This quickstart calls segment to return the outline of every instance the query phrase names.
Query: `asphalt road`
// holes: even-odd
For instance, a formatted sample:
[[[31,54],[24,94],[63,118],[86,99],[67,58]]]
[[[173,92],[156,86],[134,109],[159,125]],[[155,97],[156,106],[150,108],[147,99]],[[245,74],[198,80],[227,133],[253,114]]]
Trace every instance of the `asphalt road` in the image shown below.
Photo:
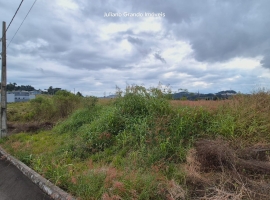
[[[13,165],[8,161],[6,159],[2,159],[1,160],[2,156],[0,153],[0,200],[52,200],[49,196],[45,194],[42,190],[29,179],[19,170]]]

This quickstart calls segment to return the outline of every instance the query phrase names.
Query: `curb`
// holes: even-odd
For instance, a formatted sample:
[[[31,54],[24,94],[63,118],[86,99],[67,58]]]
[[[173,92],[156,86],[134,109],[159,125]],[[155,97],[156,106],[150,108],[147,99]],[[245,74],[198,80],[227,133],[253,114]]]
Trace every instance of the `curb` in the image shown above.
[[[9,161],[15,166],[26,176],[44,192],[52,198],[52,199],[57,200],[76,200],[73,196],[69,194],[50,182],[50,181],[46,179],[36,172],[20,161],[15,158],[9,154],[1,147],[0,148],[0,153]]]

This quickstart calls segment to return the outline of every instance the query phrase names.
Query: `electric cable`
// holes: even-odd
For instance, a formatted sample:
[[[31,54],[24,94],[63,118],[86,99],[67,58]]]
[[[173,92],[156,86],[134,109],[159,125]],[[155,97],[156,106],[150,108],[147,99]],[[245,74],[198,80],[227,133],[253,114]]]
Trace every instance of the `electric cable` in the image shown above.
[[[22,0],[14,15],[7,28],[6,31],[7,33],[7,29],[8,30],[10,26],[13,21],[13,20],[15,17],[22,4],[24,0]]]
[[[35,4],[37,0],[35,0],[28,12],[22,22],[13,36],[9,43],[7,47],[7,49],[14,38],[21,27],[28,15],[32,9]]]

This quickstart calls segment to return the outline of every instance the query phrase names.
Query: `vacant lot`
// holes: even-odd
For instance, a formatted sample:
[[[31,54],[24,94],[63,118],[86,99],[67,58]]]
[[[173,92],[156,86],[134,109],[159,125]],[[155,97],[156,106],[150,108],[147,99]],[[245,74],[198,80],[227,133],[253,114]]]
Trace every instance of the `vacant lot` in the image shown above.
[[[80,99],[72,98],[68,99],[57,97],[60,112],[55,106],[52,111],[47,109],[47,100],[40,100],[34,104],[47,110],[39,110],[44,117],[50,116],[51,112],[57,113],[54,126],[51,130],[45,130],[15,134],[5,139],[0,140],[1,146],[51,181],[80,199],[245,199],[269,199],[269,182],[270,168],[269,164],[270,140],[270,96],[268,92],[259,92],[250,96],[238,95],[231,100],[225,101],[170,101],[157,89],[150,91],[140,87],[133,87],[122,97],[107,101],[98,102],[93,99]],[[65,100],[76,101],[78,106],[65,116],[61,115],[62,104]]]

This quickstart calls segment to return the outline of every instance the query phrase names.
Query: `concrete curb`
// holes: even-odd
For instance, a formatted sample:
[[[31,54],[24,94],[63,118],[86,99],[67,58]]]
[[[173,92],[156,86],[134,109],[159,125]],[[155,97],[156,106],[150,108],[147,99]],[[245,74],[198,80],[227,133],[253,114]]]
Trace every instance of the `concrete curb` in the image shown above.
[[[48,180],[44,178],[36,172],[20,161],[15,158],[9,154],[1,147],[0,148],[0,153],[15,166],[26,176],[43,191],[55,200],[76,200],[75,198],[58,187],[53,184]]]

